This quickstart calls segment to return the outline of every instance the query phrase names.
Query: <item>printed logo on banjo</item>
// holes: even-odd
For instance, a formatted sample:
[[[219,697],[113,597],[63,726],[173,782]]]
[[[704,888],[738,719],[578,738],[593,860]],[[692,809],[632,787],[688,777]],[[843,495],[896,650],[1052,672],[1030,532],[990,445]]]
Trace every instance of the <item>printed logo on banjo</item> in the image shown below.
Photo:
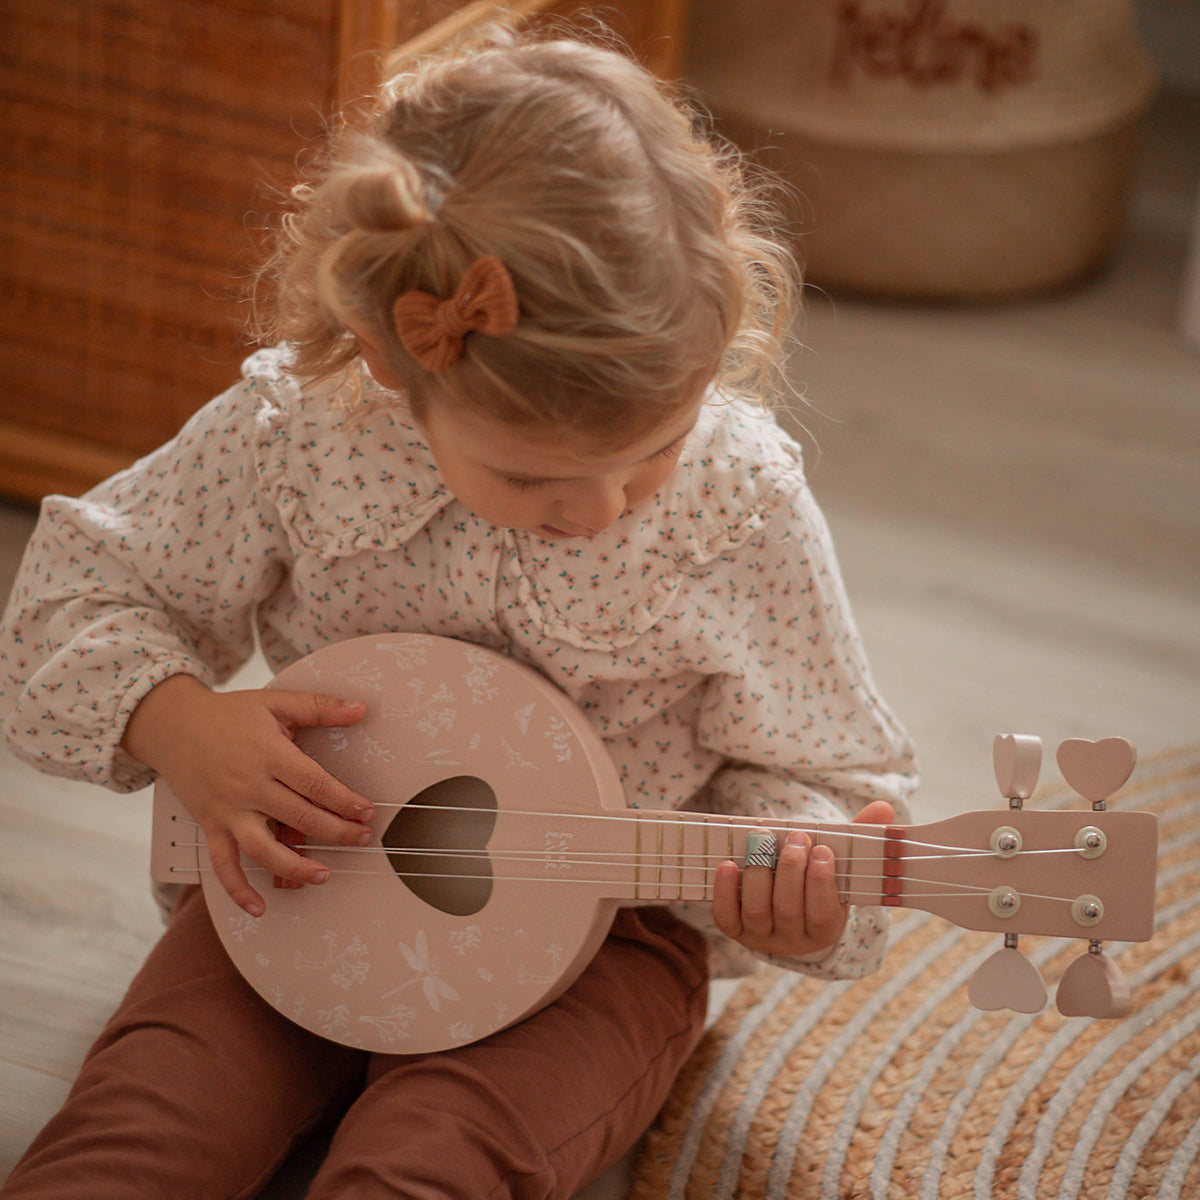
[[[568,854],[573,834],[566,832],[551,831],[547,830],[544,835],[545,845],[545,850],[543,858],[546,869],[553,871],[570,871],[570,864]]]

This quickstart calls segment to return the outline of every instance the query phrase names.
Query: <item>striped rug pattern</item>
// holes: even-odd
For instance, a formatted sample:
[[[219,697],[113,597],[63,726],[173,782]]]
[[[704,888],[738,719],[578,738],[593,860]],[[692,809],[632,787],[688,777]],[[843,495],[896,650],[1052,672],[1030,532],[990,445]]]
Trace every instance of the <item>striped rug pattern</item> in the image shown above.
[[[1042,1014],[981,1013],[968,1005],[965,986],[976,967],[1000,945],[997,936],[961,931],[921,912],[897,912],[885,968],[868,979],[831,985],[768,969],[741,984],[681,1075],[636,1164],[630,1200],[1120,1200],[1139,1197],[1179,1200],[1200,1196],[1200,750],[1199,745],[1142,763],[1110,807],[1155,811],[1161,820],[1156,933],[1150,943],[1106,945],[1133,990],[1133,1013],[1120,1022],[1061,1017],[1051,1004]],[[1020,948],[1036,963],[1050,990],[1086,944],[1025,936]],[[1040,807],[1087,806],[1062,791],[1037,802]]]

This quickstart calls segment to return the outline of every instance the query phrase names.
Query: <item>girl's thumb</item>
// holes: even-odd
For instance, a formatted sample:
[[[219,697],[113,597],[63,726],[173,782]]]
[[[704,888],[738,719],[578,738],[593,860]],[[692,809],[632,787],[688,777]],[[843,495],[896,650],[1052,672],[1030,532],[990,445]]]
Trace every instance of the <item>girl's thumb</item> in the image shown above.
[[[360,701],[349,701],[325,694],[301,692],[266,690],[271,698],[270,707],[275,716],[288,724],[298,727],[329,726],[347,726],[355,723],[366,714],[366,704]]]

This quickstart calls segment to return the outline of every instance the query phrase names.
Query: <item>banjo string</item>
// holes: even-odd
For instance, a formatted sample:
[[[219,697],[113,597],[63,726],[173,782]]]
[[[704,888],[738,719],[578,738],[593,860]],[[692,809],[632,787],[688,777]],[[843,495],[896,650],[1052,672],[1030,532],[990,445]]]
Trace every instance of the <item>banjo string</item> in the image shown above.
[[[501,880],[516,882],[535,882],[595,884],[636,883],[636,878],[559,874],[532,876],[477,874],[460,871],[406,871],[396,872],[402,878],[423,878],[470,881]],[[405,855],[410,857],[435,856],[462,858],[479,858],[491,861],[528,862],[530,852],[520,855],[471,851],[434,850],[389,850],[384,848],[307,845],[299,845],[288,848],[367,854]],[[905,885],[930,885],[940,890],[916,893],[906,886],[902,898],[990,895],[993,887],[969,883],[907,875],[903,877]],[[673,876],[669,886],[710,887],[719,863],[729,859],[709,854],[708,859],[718,858],[718,864],[681,865],[665,864]],[[612,860],[576,859],[573,865],[622,868],[628,865],[635,869],[646,864],[631,860],[632,855]],[[877,873],[860,871],[839,875],[847,884],[880,881]],[[1074,897],[1021,892],[1023,898],[1072,904]],[[348,875],[379,875],[379,871],[340,867],[336,873]],[[276,873],[255,863],[244,863],[242,868],[248,872]],[[880,892],[876,890],[869,893],[848,893],[847,896],[870,896],[869,902],[878,903]],[[203,842],[174,844],[180,849],[201,849]],[[685,872],[700,873],[701,879],[678,878]],[[212,871],[211,866],[199,866],[200,871]]]
[[[905,848],[902,858],[906,862],[966,857],[995,858],[995,852],[989,848],[937,843],[913,838],[891,838],[866,831],[849,830],[840,827],[831,832],[827,824],[789,822],[783,825],[773,824],[767,819],[760,823],[676,820],[667,818],[659,822],[650,818],[564,813],[545,813],[532,810],[502,809],[502,815],[516,817],[551,817],[556,819],[613,820],[659,823],[664,827],[673,826],[731,833],[793,832],[800,831],[843,838],[854,844],[884,843]],[[430,805],[394,805],[433,812],[455,812],[476,813],[492,811],[467,806]],[[1078,848],[1071,845],[1057,848],[1023,849],[1020,854],[1056,855],[1063,854],[1078,855]],[[305,844],[294,848],[325,850],[359,850],[363,848],[324,844]],[[440,852],[453,853],[469,852],[474,847],[465,847],[461,851],[448,846]],[[173,820],[198,827],[198,822],[174,815]],[[908,851],[911,846],[940,853],[915,854]],[[630,851],[628,857],[649,857],[650,851]],[[520,852],[532,855],[541,855],[547,852],[542,848]],[[671,857],[698,857],[696,853],[684,851]],[[417,848],[417,852],[439,852],[439,848]],[[723,861],[730,855],[709,854]],[[569,857],[573,851],[555,851]],[[396,853],[409,853],[414,851],[399,849]]]
[[[891,838],[886,832],[872,832],[870,826],[860,829],[841,824],[785,818],[728,818],[718,814],[706,814],[680,810],[676,815],[668,811],[644,810],[610,813],[559,812],[508,808],[493,810],[466,805],[373,802],[376,809],[403,809],[437,812],[481,813],[490,811],[513,817],[537,817],[561,822],[578,820],[663,825],[731,832],[784,832],[801,831],[823,836],[845,837],[851,841],[865,844],[870,842],[898,844],[990,857],[995,854],[990,848],[946,845],[913,837]],[[874,826],[884,831],[890,828],[912,828],[904,826]]]
[[[289,849],[322,852],[371,853],[384,855],[477,858],[511,861],[538,861],[550,855],[556,861],[567,861],[581,865],[621,865],[625,863],[644,863],[652,857],[657,867],[660,856],[666,869],[692,869],[697,859],[701,864],[728,861],[732,857],[725,853],[685,851],[666,851],[662,857],[655,851],[600,851],[601,858],[588,858],[582,856],[598,852],[588,851],[507,848],[498,851],[474,846],[452,847],[429,847],[353,846],[319,843],[288,844]],[[904,855],[901,860],[906,864],[962,858],[995,857],[989,853],[985,855],[964,851],[957,853],[918,855]],[[1025,855],[1078,856],[1078,849],[1073,847],[1022,851]],[[857,877],[870,877],[873,872],[863,872]]]
[[[564,883],[591,884],[630,881],[616,881],[600,878],[572,877],[551,878],[544,876],[521,877],[517,876],[502,876],[499,880],[520,883],[531,883],[548,882],[556,884]],[[847,901],[868,904],[880,904],[880,895],[878,891],[864,892],[845,892]],[[700,896],[662,897],[663,901],[683,899],[683,900],[711,898],[711,882],[685,883],[685,887],[692,889],[699,887],[706,893]],[[427,876],[405,873],[412,878],[445,878],[494,880],[493,876],[448,875],[441,873],[433,873]],[[210,865],[189,869],[170,867],[169,872],[191,874],[198,870],[201,874],[212,874],[216,872]],[[267,869],[250,864],[242,864],[247,874],[274,874]],[[343,868],[338,871],[340,875],[379,875],[375,872]],[[906,897],[937,897],[946,895],[939,892],[923,893],[905,893]]]

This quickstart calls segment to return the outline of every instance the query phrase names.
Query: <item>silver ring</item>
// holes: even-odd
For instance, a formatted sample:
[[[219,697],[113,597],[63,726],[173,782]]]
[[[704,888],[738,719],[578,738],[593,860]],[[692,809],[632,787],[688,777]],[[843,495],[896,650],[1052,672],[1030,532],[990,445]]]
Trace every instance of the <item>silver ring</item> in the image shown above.
[[[747,836],[746,852],[744,866],[760,866],[775,870],[777,855],[777,840],[774,834],[769,832],[752,832]]]

